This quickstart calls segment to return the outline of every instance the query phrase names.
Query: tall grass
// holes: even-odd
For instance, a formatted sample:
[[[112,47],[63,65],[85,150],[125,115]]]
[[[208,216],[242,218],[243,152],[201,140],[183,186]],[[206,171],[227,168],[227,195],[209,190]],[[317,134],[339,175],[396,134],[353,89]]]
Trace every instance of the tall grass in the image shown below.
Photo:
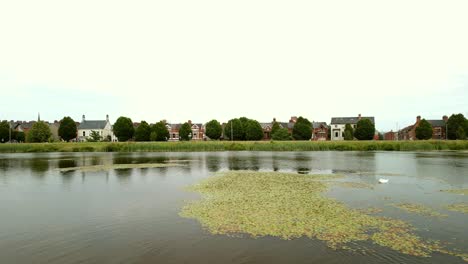
[[[443,150],[468,150],[468,141],[456,141],[270,141],[257,141],[245,142],[215,141],[169,142],[134,142],[112,143],[101,142],[85,143],[32,143],[10,144],[0,144],[0,153],[41,152],[189,152],[212,151],[438,151]]]

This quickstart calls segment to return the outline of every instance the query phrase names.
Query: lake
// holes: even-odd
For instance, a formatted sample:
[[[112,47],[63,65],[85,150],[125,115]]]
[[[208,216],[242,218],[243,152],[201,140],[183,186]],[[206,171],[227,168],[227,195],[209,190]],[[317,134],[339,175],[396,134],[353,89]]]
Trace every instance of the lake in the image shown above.
[[[448,204],[468,202],[468,196],[443,192],[439,190],[468,188],[468,152],[327,152],[220,152],[198,153],[68,153],[0,154],[0,263],[364,263],[465,263],[461,258],[437,253],[428,258],[410,256],[367,242],[359,243],[365,251],[332,250],[322,241],[306,238],[284,240],[273,237],[251,238],[245,235],[233,237],[211,234],[202,228],[198,221],[179,217],[179,211],[189,201],[199,199],[199,194],[187,191],[184,188],[220,171],[237,170],[275,171],[317,174],[344,174],[348,180],[372,185],[374,189],[349,188],[334,186],[325,194],[355,208],[375,207],[384,209],[378,215],[401,219],[414,225],[419,236],[448,242],[449,247],[468,252],[468,215],[443,209]],[[112,169],[101,171],[59,171],[60,168],[83,166],[142,163],[162,163],[179,164],[184,166],[154,168]],[[425,205],[448,216],[443,218],[424,216],[407,212],[391,205],[396,203],[416,203]],[[388,184],[377,184],[380,178],[390,179]]]

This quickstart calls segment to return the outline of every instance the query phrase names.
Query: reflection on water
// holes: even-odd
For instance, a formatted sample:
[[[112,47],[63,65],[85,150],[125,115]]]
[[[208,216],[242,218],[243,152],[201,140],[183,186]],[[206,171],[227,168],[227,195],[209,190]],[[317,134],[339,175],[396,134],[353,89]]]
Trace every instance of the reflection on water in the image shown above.
[[[352,152],[220,152],[216,153],[52,153],[30,154],[0,154],[0,255],[1,263],[373,263],[464,263],[460,259],[440,254],[424,259],[402,255],[391,250],[364,243],[358,246],[372,250],[370,254],[365,255],[354,252],[329,250],[322,242],[305,238],[288,241],[272,238],[253,239],[246,237],[236,238],[210,235],[194,220],[180,218],[178,212],[185,201],[198,199],[198,195],[183,189],[219,171],[232,170],[279,171],[317,174],[339,173],[346,176],[345,181],[354,181],[371,185],[374,189],[364,190],[335,186],[326,194],[355,208],[379,207],[384,209],[381,215],[405,220],[415,225],[422,236],[452,242],[457,248],[468,248],[467,215],[443,209],[445,205],[458,202],[468,202],[465,196],[442,193],[439,189],[468,188],[468,153]],[[60,172],[58,168],[98,165],[154,163],[175,163],[186,165],[179,167],[128,169],[95,172],[79,171]],[[412,202],[430,206],[450,217],[442,219],[430,219],[404,212],[390,205],[390,203]],[[380,185],[376,182],[383,177],[389,179],[389,184]]]

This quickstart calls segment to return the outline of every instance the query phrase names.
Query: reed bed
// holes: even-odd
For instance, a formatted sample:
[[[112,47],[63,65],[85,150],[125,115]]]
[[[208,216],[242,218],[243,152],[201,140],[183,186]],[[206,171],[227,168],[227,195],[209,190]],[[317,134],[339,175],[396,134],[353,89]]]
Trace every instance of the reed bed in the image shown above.
[[[431,140],[429,141],[320,141],[237,141],[233,142],[229,141],[202,141],[180,142],[120,142],[116,143],[102,142],[66,143],[30,143],[8,144],[0,144],[0,153],[48,152],[198,152],[221,151],[435,151],[458,150],[468,150],[468,140],[444,141],[439,141]]]

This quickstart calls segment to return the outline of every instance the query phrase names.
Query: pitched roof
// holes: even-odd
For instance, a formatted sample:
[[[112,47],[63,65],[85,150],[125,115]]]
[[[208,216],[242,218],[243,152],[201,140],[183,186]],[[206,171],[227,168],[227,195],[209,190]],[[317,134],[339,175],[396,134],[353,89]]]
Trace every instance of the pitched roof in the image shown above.
[[[427,120],[432,126],[433,127],[444,127],[446,124],[444,120]]]
[[[331,124],[357,124],[358,120],[359,122],[359,117],[333,117],[331,120]],[[375,124],[374,117],[361,117],[361,119],[368,119],[374,124]]]
[[[312,125],[314,129],[320,128],[321,124],[322,125],[326,127],[327,126],[326,122],[312,122]]]
[[[107,121],[105,120],[86,120],[82,122],[81,122],[78,128],[79,129],[104,129],[107,123]]]

